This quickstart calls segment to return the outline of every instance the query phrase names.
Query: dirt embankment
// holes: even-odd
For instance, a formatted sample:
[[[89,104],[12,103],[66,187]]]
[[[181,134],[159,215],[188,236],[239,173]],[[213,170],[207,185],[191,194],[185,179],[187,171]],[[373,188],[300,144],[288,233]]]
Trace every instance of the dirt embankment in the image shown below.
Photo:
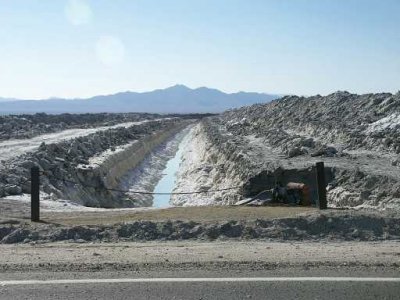
[[[241,189],[195,198],[177,196],[173,203],[180,205],[223,204],[234,203],[242,197],[252,197],[263,190],[273,188],[277,181],[285,184],[291,181],[307,183],[311,189],[311,197],[314,202],[317,198],[314,167],[316,162],[321,161],[325,162],[329,205],[333,207],[365,207],[383,209],[400,209],[400,94],[378,94],[356,95],[345,92],[338,92],[325,97],[317,96],[307,98],[294,96],[285,97],[267,104],[255,105],[225,112],[219,116],[203,120],[193,132],[193,139],[196,146],[189,149],[192,157],[187,156],[178,180],[177,192],[189,183],[185,178],[193,178],[192,189],[212,189],[239,185]]]
[[[245,147],[244,142],[233,137],[226,137],[215,124],[213,120],[205,119],[193,128],[190,133],[190,142],[183,153],[182,162],[178,173],[174,192],[197,191],[220,190],[233,187],[238,187],[220,192],[204,193],[189,195],[174,195],[171,199],[173,204],[179,206],[216,205],[225,205],[232,204],[244,197],[243,191],[243,187],[250,172],[257,172],[257,166],[253,162],[244,160],[244,152],[242,147]]]
[[[173,240],[202,240],[235,239],[243,240],[254,239],[272,241],[317,241],[326,240],[335,241],[352,240],[367,241],[400,240],[400,223],[398,214],[357,211],[330,211],[322,212],[310,210],[300,214],[295,208],[278,209],[269,211],[269,217],[258,215],[249,208],[241,208],[237,210],[232,208],[172,208],[167,210],[154,210],[138,212],[117,211],[113,212],[99,211],[97,215],[80,213],[70,214],[62,213],[58,214],[51,214],[44,218],[44,223],[31,223],[15,219],[0,221],[0,240],[2,244],[18,243],[67,241],[76,242],[105,242],[128,241]],[[259,211],[266,213],[266,208]],[[290,217],[290,209],[293,213]]]

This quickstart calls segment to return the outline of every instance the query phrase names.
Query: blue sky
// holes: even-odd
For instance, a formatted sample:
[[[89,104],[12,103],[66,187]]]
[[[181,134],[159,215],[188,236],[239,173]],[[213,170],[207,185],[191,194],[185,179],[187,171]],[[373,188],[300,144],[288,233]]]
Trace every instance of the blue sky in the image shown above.
[[[361,93],[386,91],[397,92],[400,88],[400,0],[392,0],[164,0],[0,0],[0,96],[24,98],[71,97],[83,97],[129,90],[145,91],[181,83],[190,87],[209,86],[233,93],[238,90],[308,95],[326,94],[339,90]]]

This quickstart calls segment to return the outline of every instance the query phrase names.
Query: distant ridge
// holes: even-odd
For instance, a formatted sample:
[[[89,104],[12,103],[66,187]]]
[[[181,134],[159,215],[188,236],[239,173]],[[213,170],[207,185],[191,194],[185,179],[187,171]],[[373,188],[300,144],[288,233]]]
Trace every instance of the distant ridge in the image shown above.
[[[262,93],[241,92],[228,94],[218,90],[205,87],[193,89],[183,85],[176,85],[163,89],[158,89],[153,91],[140,93],[127,91],[114,94],[97,96],[86,99],[63,99],[31,100],[21,100],[0,98],[0,113],[5,114],[38,113],[38,112],[51,113],[121,112],[138,112],[161,113],[204,113],[208,112],[213,113],[221,112],[231,108],[236,108],[249,105],[268,102],[281,96]]]

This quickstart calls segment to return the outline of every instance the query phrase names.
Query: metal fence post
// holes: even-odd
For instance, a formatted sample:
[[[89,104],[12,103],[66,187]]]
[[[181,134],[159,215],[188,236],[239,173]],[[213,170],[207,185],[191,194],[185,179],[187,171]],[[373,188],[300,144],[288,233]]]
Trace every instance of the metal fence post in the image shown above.
[[[32,167],[31,170],[31,221],[35,222],[39,222],[40,220],[40,172],[38,167]]]
[[[318,201],[317,205],[321,210],[323,209],[327,209],[327,208],[326,186],[325,181],[324,162],[317,162],[316,165],[316,177],[317,183],[318,197]]]

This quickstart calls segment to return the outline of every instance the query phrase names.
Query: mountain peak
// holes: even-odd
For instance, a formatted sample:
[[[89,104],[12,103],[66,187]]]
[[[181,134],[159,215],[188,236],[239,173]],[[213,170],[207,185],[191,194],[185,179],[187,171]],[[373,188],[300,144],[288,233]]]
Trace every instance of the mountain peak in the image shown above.
[[[165,89],[167,90],[191,90],[190,88],[184,85],[180,84],[177,84],[168,88]]]
[[[193,89],[181,84],[177,84],[168,88],[139,93],[135,92],[124,92],[108,95],[97,96],[86,99],[78,99],[75,101],[46,100],[30,101],[15,101],[9,102],[1,101],[0,113],[30,113],[41,112],[54,113],[67,112],[72,113],[81,112],[134,112],[167,113],[199,113],[208,112],[217,113],[225,110],[267,101],[278,98],[274,95],[249,93],[231,94],[214,89],[203,87]]]

